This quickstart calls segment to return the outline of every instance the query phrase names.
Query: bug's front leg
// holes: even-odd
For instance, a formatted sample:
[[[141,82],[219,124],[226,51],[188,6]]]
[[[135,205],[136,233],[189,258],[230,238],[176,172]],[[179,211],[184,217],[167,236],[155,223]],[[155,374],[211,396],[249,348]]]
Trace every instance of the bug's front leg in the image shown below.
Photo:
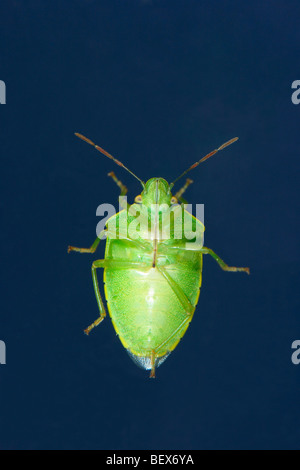
[[[229,266],[212,250],[206,247],[204,247],[199,251],[204,254],[208,254],[212,256],[219,265],[224,271],[237,272],[242,271],[240,272],[245,272],[250,275],[250,271],[248,267],[235,267]]]
[[[190,185],[193,183],[193,180],[187,178],[185,185],[176,193],[174,197],[179,201],[184,204],[187,204],[187,202],[182,196]]]
[[[108,172],[108,176],[112,178],[113,180],[117,185],[120,189],[121,193],[120,195],[121,199],[120,200],[120,204],[123,209],[127,209],[130,207],[128,203],[127,202],[125,197],[128,191],[127,187],[117,178],[114,172],[110,172],[109,174]]]

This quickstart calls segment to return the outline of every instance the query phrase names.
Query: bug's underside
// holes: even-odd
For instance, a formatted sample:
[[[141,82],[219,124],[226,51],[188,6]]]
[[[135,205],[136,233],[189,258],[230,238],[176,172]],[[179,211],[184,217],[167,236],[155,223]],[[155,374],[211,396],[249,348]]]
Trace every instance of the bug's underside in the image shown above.
[[[124,200],[123,210],[111,217],[106,224],[106,229],[101,232],[90,248],[68,247],[68,252],[94,253],[104,233],[106,236],[105,259],[94,261],[92,268],[93,282],[100,315],[85,331],[86,335],[105,318],[106,312],[99,288],[96,269],[100,268],[104,269],[104,287],[108,310],[117,334],[132,360],[142,369],[151,370],[150,377],[155,377],[155,368],[162,364],[177,345],[185,333],[192,319],[199,297],[202,275],[202,254],[209,254],[215,259],[223,270],[232,272],[243,271],[249,274],[249,268],[241,268],[229,266],[212,250],[203,246],[204,224],[185,209],[183,194],[192,181],[187,179],[186,183],[173,197],[171,190],[176,182],[207,159],[237,140],[234,138],[214,150],[192,165],[170,184],[162,178],[152,178],[145,183],[114,157],[81,134],[75,134],[80,138],[134,176],[142,184],[143,190],[131,206]],[[121,198],[126,195],[127,189],[113,173],[109,174],[121,190]]]
[[[127,352],[136,365],[137,365],[141,368],[147,370],[151,370],[151,369],[159,367],[167,358],[170,354],[172,352],[169,352],[160,357],[155,357],[154,362],[154,364],[153,364],[151,356],[138,356],[134,354],[128,349],[127,348]]]

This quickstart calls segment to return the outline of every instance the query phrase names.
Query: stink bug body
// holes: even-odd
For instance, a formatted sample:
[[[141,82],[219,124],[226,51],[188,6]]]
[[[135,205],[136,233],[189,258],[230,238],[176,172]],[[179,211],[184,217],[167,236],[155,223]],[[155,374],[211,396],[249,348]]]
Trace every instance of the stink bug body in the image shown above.
[[[95,293],[100,313],[100,317],[85,330],[86,335],[105,318],[106,312],[99,288],[96,271],[99,267],[104,269],[105,295],[109,313],[116,332],[131,358],[141,367],[151,371],[150,377],[155,377],[155,370],[175,348],[185,333],[192,319],[199,298],[202,275],[202,264],[203,254],[210,254],[224,271],[243,271],[249,274],[249,268],[230,267],[210,249],[203,246],[204,225],[186,210],[183,203],[182,194],[192,182],[189,178],[183,187],[173,196],[171,190],[178,180],[207,159],[237,140],[236,138],[230,140],[195,163],[170,184],[162,178],[153,178],[144,183],[118,160],[88,139],[80,134],[75,134],[80,138],[94,147],[138,179],[143,187],[142,193],[135,198],[135,203],[131,206],[124,200],[127,189],[117,178],[113,172],[109,174],[120,188],[124,209],[109,219],[106,224],[106,229],[100,233],[90,248],[68,247],[68,252],[95,253],[101,238],[106,237],[105,259],[94,261],[92,268],[92,274]]]

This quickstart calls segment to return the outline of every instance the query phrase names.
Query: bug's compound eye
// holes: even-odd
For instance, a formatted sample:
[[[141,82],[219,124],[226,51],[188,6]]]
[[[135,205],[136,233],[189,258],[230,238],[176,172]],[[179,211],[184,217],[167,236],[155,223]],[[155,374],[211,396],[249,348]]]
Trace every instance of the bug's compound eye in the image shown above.
[[[138,203],[142,203],[142,197],[143,196],[139,195],[135,197],[135,202]]]
[[[171,204],[177,204],[178,202],[177,198],[174,196],[171,198]]]

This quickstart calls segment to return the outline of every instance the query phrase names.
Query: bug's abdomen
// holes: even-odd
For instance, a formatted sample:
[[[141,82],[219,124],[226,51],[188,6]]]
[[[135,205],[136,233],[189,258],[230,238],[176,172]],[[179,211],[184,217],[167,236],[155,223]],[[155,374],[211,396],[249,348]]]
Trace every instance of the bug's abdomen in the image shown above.
[[[167,281],[158,268],[150,267],[146,270],[132,269],[105,269],[105,292],[109,310],[115,329],[125,348],[137,355],[144,355],[154,350],[160,357],[173,349],[185,332],[193,316],[194,308],[189,309],[182,302],[173,286]],[[198,278],[198,285],[194,283],[191,289],[195,291],[193,297],[196,298],[199,291],[200,281]],[[199,272],[197,277],[202,276]]]

